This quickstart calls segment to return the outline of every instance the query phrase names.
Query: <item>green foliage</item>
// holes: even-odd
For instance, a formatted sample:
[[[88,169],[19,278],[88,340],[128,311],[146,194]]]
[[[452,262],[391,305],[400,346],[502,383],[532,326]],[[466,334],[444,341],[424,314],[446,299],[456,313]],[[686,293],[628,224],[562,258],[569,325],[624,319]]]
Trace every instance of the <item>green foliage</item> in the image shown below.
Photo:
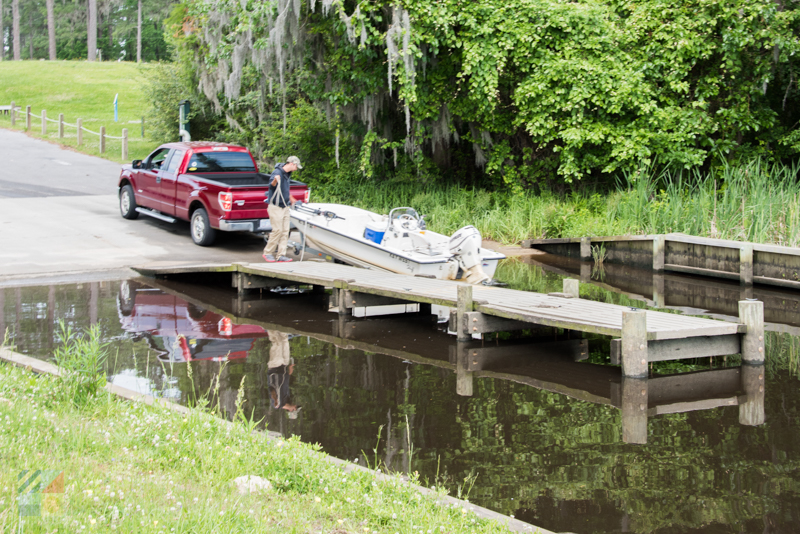
[[[190,133],[193,139],[208,139],[213,129],[218,128],[218,117],[213,113],[207,100],[199,94],[196,88],[196,77],[186,64],[178,63],[159,63],[159,64],[140,67],[141,79],[147,81],[143,85],[143,90],[151,104],[147,114],[147,123],[150,137],[161,143],[179,141],[179,103],[184,100],[190,100]]]
[[[53,351],[53,357],[56,364],[61,370],[60,381],[60,387],[61,399],[66,402],[70,402],[77,406],[83,406],[98,395],[105,385],[106,381],[106,374],[104,366],[107,358],[106,343],[101,341],[101,333],[99,327],[93,326],[82,334],[73,331],[71,327],[63,321],[59,321],[59,337],[60,345]]]
[[[369,178],[427,177],[426,162],[433,162],[447,181],[462,181],[467,175],[520,196],[524,190],[590,177],[603,180],[617,172],[634,172],[642,163],[689,169],[736,156],[776,161],[797,153],[797,93],[798,10],[794,4],[779,5],[770,0],[727,2],[646,0],[624,4],[615,1],[493,0],[466,3],[460,0],[369,0],[356,4],[343,1],[293,3],[283,0],[253,4],[231,1],[185,0],[184,32],[174,40],[179,51],[199,70],[206,97],[227,117],[231,136],[257,141],[260,148],[269,145],[261,122],[290,124],[291,108],[311,106],[325,115],[328,130],[316,140],[316,150],[346,177],[355,171]],[[332,129],[348,147],[334,164]],[[477,169],[462,162],[471,150]],[[403,174],[410,165],[416,172]]]

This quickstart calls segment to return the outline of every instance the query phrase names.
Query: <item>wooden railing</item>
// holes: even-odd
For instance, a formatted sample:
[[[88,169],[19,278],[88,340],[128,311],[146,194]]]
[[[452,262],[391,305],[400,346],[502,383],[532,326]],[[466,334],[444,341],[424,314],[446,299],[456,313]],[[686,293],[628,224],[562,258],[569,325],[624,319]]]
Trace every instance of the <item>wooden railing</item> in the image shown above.
[[[121,140],[121,160],[128,160],[128,129],[123,127],[121,136],[112,136],[107,134],[105,126],[101,126],[98,132],[93,131],[83,126],[81,117],[77,119],[75,124],[71,124],[64,121],[64,114],[60,113],[57,120],[49,118],[47,116],[46,110],[42,110],[40,115],[34,114],[31,110],[31,106],[27,105],[24,112],[25,124],[25,131],[30,131],[32,127],[32,123],[34,118],[40,121],[41,125],[41,134],[47,136],[48,122],[58,124],[58,137],[62,139],[65,137],[65,127],[75,128],[77,132],[77,147],[83,144],[83,132],[99,136],[99,150],[101,154],[106,152],[106,140],[110,139]],[[22,110],[11,101],[10,112],[11,125],[16,126],[18,112]],[[144,135],[143,129],[141,134]]]

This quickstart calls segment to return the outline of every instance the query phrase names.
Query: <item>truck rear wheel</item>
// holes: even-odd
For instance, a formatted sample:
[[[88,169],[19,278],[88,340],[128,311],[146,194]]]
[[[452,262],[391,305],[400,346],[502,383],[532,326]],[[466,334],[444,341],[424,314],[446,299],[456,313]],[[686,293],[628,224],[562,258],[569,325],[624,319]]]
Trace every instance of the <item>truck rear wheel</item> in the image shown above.
[[[137,218],[140,214],[136,211],[136,207],[134,192],[132,186],[127,184],[121,188],[119,195],[119,201],[120,211],[123,218],[131,220]]]
[[[207,212],[204,208],[199,208],[192,213],[190,225],[191,236],[194,243],[200,246],[209,246],[214,242],[216,235],[216,230],[211,227],[210,224]]]

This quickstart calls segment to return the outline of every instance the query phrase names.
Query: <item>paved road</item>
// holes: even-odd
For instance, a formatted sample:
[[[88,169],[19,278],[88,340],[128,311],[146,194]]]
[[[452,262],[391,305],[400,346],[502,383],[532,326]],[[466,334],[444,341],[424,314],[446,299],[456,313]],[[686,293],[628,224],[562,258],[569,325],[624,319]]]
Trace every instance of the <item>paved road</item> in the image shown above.
[[[130,222],[119,215],[116,184],[120,165],[102,159],[77,153],[14,131],[0,129],[0,285],[29,283],[28,278],[69,280],[111,278],[128,275],[130,266],[159,261],[261,261],[262,238],[245,234],[222,234],[214,247],[198,247],[190,240],[188,222],[167,223],[143,216]]]

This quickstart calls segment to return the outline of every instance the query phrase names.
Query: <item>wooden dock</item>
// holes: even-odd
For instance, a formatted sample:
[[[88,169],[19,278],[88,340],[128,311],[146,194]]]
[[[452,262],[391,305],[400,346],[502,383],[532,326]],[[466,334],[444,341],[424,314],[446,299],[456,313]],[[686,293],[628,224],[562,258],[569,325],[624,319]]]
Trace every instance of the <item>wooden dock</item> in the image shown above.
[[[353,308],[396,304],[418,303],[424,306],[434,304],[453,308],[451,323],[459,341],[470,341],[474,334],[546,327],[605,335],[618,339],[612,346],[612,355],[622,367],[622,375],[628,377],[647,377],[649,362],[737,354],[741,352],[744,362],[760,365],[764,360],[763,303],[756,301],[739,302],[740,324],[647,310],[636,309],[578,298],[578,280],[565,280],[564,293],[543,294],[380,272],[337,264],[313,262],[294,262],[269,264],[236,263],[232,264],[163,264],[138,267],[137,272],[155,277],[208,273],[231,273],[232,284],[241,293],[266,288],[300,285],[331,289],[331,303],[341,315],[350,314]]]
[[[342,349],[384,354],[402,360],[440,368],[456,374],[456,393],[461,396],[473,396],[473,380],[484,378],[512,381],[530,387],[560,394],[582,401],[614,407],[621,411],[621,437],[627,443],[647,443],[647,420],[660,415],[738,406],[740,425],[756,426],[764,423],[764,367],[750,365],[661,376],[652,374],[648,379],[623,377],[617,368],[585,362],[588,357],[588,339],[512,341],[499,344],[485,344],[478,340],[461,343],[437,328],[425,331],[426,322],[413,315],[358,318],[343,314],[332,320],[327,306],[321,306],[324,295],[304,294],[291,296],[291,313],[286,313],[286,299],[267,298],[251,293],[231,295],[222,289],[203,289],[201,298],[195,285],[169,281],[153,281],[148,283],[193,304],[227,317],[237,323],[244,321],[264,328],[317,339]]]
[[[577,258],[586,261],[593,261],[593,248],[602,246],[606,255],[604,263],[621,263],[632,267],[651,268],[657,272],[667,271],[736,280],[747,287],[755,283],[800,289],[800,248],[700,237],[679,233],[669,234],[545,239],[534,239],[523,241],[522,247],[533,248],[554,254]]]

